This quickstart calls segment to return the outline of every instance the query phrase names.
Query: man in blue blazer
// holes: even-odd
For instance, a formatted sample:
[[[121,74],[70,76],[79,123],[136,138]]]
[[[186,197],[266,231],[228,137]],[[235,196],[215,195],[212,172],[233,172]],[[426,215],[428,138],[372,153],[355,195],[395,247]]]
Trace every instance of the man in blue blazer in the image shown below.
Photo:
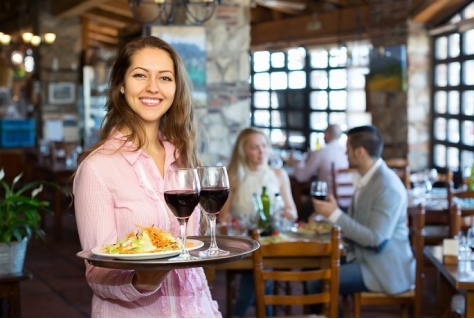
[[[339,209],[333,196],[328,195],[326,201],[312,200],[315,212],[325,217],[332,223],[340,226],[344,238],[347,243],[346,263],[341,265],[340,276],[340,294],[344,295],[360,291],[380,291],[389,294],[398,294],[413,288],[415,275],[415,260],[409,243],[409,231],[406,223],[407,213],[407,192],[399,177],[389,168],[381,158],[383,142],[380,132],[375,126],[361,126],[348,130],[347,153],[350,167],[357,169],[358,173],[354,179],[355,192],[347,214]],[[307,288],[312,291],[310,282]]]

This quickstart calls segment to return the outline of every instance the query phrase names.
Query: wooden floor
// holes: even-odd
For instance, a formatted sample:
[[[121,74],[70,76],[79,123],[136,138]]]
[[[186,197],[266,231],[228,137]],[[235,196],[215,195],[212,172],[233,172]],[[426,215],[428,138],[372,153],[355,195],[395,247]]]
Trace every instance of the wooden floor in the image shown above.
[[[31,241],[28,248],[25,265],[33,274],[33,279],[21,282],[21,293],[22,317],[51,318],[71,318],[90,317],[92,293],[84,278],[84,261],[74,256],[80,249],[74,217],[71,213],[64,217],[63,241],[59,243],[55,243],[50,240],[46,243]],[[426,272],[426,278],[424,286],[424,294],[423,317],[436,317],[434,311],[436,286],[434,269],[429,268]],[[218,303],[223,316],[227,317],[226,298],[224,283],[225,277],[223,272],[218,272],[215,284],[212,293]],[[363,313],[363,317],[399,317],[400,315],[397,308],[380,307],[366,309]],[[247,317],[255,317],[253,306],[247,313]],[[51,232],[53,228],[48,219],[47,224],[47,230]]]

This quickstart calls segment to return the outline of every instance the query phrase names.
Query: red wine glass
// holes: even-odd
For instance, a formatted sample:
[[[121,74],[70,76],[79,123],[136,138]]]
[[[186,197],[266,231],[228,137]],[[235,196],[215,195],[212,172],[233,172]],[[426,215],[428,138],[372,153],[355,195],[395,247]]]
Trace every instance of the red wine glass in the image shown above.
[[[229,182],[226,168],[223,166],[205,166],[197,168],[201,187],[200,200],[200,204],[202,208],[207,214],[210,220],[211,240],[210,245],[208,249],[199,253],[200,257],[211,257],[228,255],[229,251],[220,249],[217,245],[215,232],[217,215],[227,200],[229,193]]]
[[[318,200],[325,200],[327,193],[327,183],[323,181],[313,181],[310,188],[310,195],[314,198]]]
[[[167,204],[171,211],[174,213],[180,224],[181,244],[182,251],[179,256],[169,259],[171,260],[196,260],[201,258],[190,255],[186,247],[186,237],[187,221],[198,204],[200,195],[200,187],[199,180],[196,169],[188,168],[178,168],[174,169],[169,169],[165,172],[164,189],[164,197]]]

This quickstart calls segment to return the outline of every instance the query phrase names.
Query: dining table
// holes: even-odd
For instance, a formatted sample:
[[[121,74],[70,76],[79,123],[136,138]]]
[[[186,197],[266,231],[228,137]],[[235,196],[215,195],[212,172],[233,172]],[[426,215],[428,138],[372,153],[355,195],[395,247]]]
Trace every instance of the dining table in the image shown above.
[[[458,261],[457,264],[446,263],[443,259],[443,248],[440,244],[435,246],[425,246],[423,251],[426,258],[435,268],[437,272],[437,281],[438,285],[437,290],[437,309],[436,313],[441,317],[447,317],[451,312],[451,298],[458,293],[464,295],[464,314],[466,318],[474,318],[474,260]]]

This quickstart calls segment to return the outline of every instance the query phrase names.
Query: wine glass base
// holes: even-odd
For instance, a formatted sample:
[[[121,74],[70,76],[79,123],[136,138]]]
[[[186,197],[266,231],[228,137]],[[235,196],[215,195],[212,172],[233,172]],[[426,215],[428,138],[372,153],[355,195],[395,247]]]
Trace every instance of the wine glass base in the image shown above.
[[[208,258],[220,256],[225,256],[230,254],[230,252],[228,251],[217,248],[218,249],[208,249],[204,251],[199,252],[199,256],[204,258]]]
[[[182,254],[176,257],[170,258],[169,261],[188,261],[199,260],[203,259],[201,257],[193,256],[189,254],[182,255]]]

